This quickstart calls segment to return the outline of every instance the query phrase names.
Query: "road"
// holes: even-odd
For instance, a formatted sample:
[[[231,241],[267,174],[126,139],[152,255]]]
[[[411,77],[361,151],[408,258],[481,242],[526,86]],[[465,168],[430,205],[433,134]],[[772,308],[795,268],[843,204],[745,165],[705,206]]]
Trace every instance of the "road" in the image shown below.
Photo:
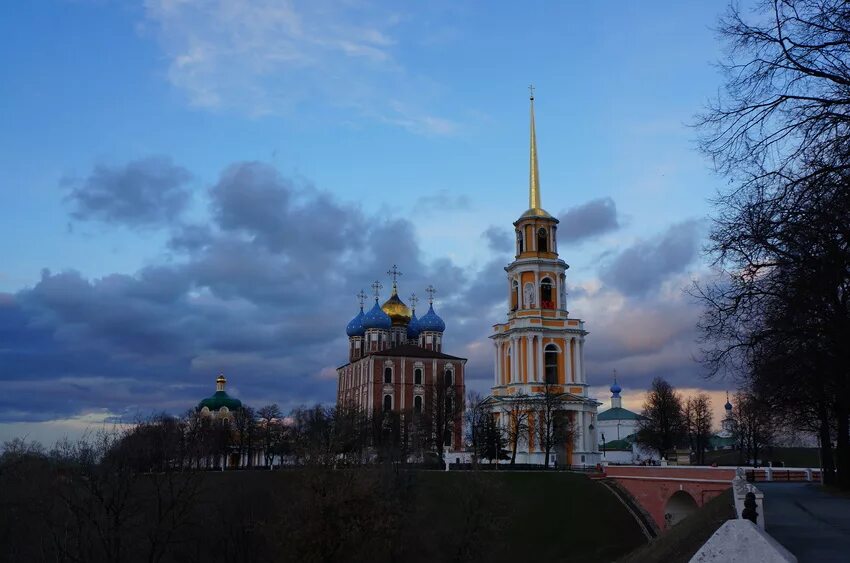
[[[836,562],[847,563],[850,559],[850,497],[835,496],[822,491],[817,484],[803,483],[759,483],[755,485],[764,492],[764,503],[766,530],[770,534],[798,558],[799,563],[825,563]]]

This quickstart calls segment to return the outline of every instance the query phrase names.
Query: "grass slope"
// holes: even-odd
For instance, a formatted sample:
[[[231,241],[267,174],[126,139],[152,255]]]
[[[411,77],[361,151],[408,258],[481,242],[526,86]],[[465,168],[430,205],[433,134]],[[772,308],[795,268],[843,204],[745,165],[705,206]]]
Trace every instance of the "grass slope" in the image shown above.
[[[704,507],[688,517],[671,529],[649,543],[637,549],[618,561],[618,563],[687,563],[696,552],[724,522],[735,517],[732,494],[730,489],[707,503]]]
[[[498,495],[502,512],[505,516],[497,550],[502,561],[611,561],[632,550],[646,541],[638,525],[617,498],[602,485],[582,475],[563,472],[491,472],[469,473],[421,472],[418,477],[418,486],[423,497],[429,499],[423,504],[422,509],[449,519],[444,523],[455,527],[462,524],[452,519],[463,513],[458,488],[467,488],[474,482],[486,481],[494,494]]]

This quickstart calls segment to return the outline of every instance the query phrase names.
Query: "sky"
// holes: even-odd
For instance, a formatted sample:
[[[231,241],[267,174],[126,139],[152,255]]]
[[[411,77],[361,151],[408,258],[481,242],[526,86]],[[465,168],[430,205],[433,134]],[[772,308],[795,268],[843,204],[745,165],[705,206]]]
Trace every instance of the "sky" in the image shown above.
[[[704,379],[695,338],[699,307],[683,290],[709,271],[702,250],[709,225],[711,195],[726,184],[695,146],[694,117],[723,86],[715,64],[724,54],[713,30],[725,5],[712,2],[523,2],[493,1],[371,2],[363,0],[36,0],[0,4],[0,69],[0,168],[0,441],[20,434],[48,442],[94,424],[126,421],[158,411],[182,413],[213,391],[216,374],[226,373],[229,393],[256,407],[275,402],[283,408],[335,400],[335,368],[347,361],[346,323],[358,312],[356,293],[379,278],[388,289],[387,269],[398,264],[402,298],[433,284],[438,290],[435,307],[447,324],[443,351],[467,358],[467,385],[485,394],[493,376],[492,325],[505,319],[508,292],[503,268],[512,258],[512,223],[528,206],[528,84],[534,83],[542,206],[561,220],[559,249],[568,269],[568,309],[587,324],[586,359],[591,392],[608,406],[613,369],[623,387],[626,406],[637,410],[653,376],[662,376],[684,391],[710,390],[718,422],[728,381]]]

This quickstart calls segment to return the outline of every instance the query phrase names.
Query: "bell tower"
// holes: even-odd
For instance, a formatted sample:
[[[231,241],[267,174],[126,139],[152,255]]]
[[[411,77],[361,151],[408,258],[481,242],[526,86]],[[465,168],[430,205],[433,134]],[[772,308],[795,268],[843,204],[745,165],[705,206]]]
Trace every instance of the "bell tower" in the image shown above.
[[[558,220],[542,208],[535,121],[533,87],[530,87],[530,117],[528,209],[514,222],[516,242],[515,259],[505,269],[507,275],[508,305],[507,322],[494,325],[495,366],[491,400],[494,414],[503,414],[514,397],[521,396],[535,400],[556,395],[575,430],[574,443],[566,444],[562,454],[566,463],[587,463],[597,457],[594,424],[598,402],[589,397],[584,364],[584,345],[586,333],[583,320],[569,318],[566,296],[566,272],[569,267],[559,256],[557,241]],[[538,464],[539,444],[535,445],[534,431],[525,442],[527,461]]]

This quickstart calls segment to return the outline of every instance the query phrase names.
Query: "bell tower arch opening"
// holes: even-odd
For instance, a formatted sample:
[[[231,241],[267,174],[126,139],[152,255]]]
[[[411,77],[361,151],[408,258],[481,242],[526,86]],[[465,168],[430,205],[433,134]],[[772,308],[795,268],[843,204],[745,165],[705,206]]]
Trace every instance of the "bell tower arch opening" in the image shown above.
[[[541,226],[537,231],[537,252],[549,252],[548,237],[547,230]]]

